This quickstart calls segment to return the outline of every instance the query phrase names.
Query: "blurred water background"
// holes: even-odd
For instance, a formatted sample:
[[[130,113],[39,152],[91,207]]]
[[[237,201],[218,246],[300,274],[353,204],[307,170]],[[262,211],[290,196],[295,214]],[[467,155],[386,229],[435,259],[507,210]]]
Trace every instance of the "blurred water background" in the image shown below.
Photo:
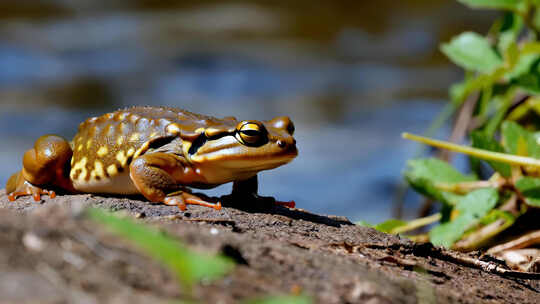
[[[4,185],[10,174],[20,169],[22,155],[42,133],[55,133],[71,139],[82,119],[130,105],[168,105],[216,116],[235,116],[241,119],[269,119],[277,115],[289,115],[294,121],[300,155],[291,164],[260,174],[261,193],[283,200],[296,200],[298,207],[315,212],[348,216],[351,220],[382,221],[392,215],[392,206],[406,160],[414,155],[417,146],[400,138],[401,131],[423,132],[446,101],[448,86],[462,76],[460,71],[449,63],[438,50],[439,43],[464,30],[486,31],[494,15],[489,12],[472,11],[452,0],[305,1],[262,1],[82,0],[2,0],[0,6],[0,183]],[[405,215],[412,218],[419,203],[419,198],[409,192],[405,198]],[[228,193],[230,184],[214,190],[211,194]],[[446,126],[439,132],[441,137],[449,130]]]

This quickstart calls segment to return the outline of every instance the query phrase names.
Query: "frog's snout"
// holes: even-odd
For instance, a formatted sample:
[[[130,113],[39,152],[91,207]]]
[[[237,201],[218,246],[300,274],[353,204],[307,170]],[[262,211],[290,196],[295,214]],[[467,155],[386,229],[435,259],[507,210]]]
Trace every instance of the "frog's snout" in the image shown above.
[[[283,153],[287,154],[296,155],[297,155],[298,152],[296,146],[296,141],[293,137],[289,137],[289,138],[277,140],[276,145],[277,143],[278,147],[282,149]]]
[[[293,137],[291,140],[278,140],[277,143],[280,148],[295,147],[296,145],[296,141]]]

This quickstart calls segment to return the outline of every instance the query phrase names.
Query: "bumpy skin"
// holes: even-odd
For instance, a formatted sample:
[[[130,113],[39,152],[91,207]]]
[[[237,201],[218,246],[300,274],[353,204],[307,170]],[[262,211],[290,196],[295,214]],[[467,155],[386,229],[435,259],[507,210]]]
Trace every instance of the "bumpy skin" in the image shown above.
[[[6,187],[10,200],[22,195],[33,195],[35,200],[39,200],[41,194],[56,195],[52,190],[45,190],[40,187],[58,188],[70,192],[129,194],[143,194],[150,202],[160,202],[170,205],[176,205],[184,211],[186,204],[197,204],[219,209],[221,205],[207,202],[189,193],[184,187],[208,188],[227,182],[235,182],[233,195],[247,197],[238,190],[248,185],[246,193],[256,199],[256,172],[279,166],[293,159],[297,153],[293,133],[294,127],[288,117],[279,117],[267,122],[248,121],[240,122],[233,118],[217,118],[201,115],[178,109],[162,107],[134,107],[88,119],[80,124],[78,132],[71,143],[57,136],[51,135],[43,136],[36,141],[34,148],[27,151],[23,159],[23,170],[10,178]]]

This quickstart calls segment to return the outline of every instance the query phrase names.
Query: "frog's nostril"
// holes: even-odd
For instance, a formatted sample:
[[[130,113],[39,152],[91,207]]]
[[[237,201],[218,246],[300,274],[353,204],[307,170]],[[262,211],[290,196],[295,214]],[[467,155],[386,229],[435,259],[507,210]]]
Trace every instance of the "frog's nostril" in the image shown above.
[[[284,148],[285,148],[287,144],[286,143],[285,141],[279,140],[278,139],[277,143],[279,147]]]

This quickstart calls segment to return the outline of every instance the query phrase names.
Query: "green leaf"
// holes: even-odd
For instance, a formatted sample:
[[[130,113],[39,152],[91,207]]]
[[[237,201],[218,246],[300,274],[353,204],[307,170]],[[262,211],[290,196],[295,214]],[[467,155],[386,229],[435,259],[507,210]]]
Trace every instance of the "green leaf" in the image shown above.
[[[467,230],[475,225],[496,206],[498,199],[498,194],[496,190],[492,188],[486,188],[473,191],[461,198],[455,208],[460,214],[453,220],[442,224],[432,229],[429,234],[430,236],[430,241],[435,245],[443,246],[448,248],[452,246],[455,242],[459,240]]]
[[[513,225],[516,219],[516,217],[511,214],[512,213],[496,209],[493,209],[479,221],[479,227],[466,232],[460,240],[455,249],[467,251],[474,250],[484,246],[491,240],[509,227]],[[495,225],[489,226],[494,223]]]
[[[485,37],[473,32],[465,32],[455,37],[448,43],[443,43],[440,50],[456,64],[464,69],[477,71],[485,73],[489,73],[502,64],[502,60],[493,49]]]
[[[534,14],[531,21],[532,22],[532,26],[536,28],[540,28],[540,11],[537,9],[535,9],[534,12]],[[539,6],[539,4],[535,4],[533,5]],[[538,2],[537,0],[536,2]]]
[[[470,217],[462,216],[457,218],[452,221],[441,224],[433,228],[429,233],[430,240],[434,245],[449,248],[457,241],[459,240],[471,224],[472,220]]]
[[[516,123],[512,121],[504,121],[501,127],[502,137],[502,143],[505,148],[506,152],[511,154],[523,156],[528,156],[536,158],[540,158],[540,146],[537,142],[534,134],[525,130],[521,126]]]
[[[461,214],[469,214],[475,218],[479,219],[487,214],[491,210],[495,207],[499,196],[497,190],[493,188],[483,188],[471,192],[462,198],[455,208]]]
[[[103,224],[113,232],[132,242],[156,260],[162,263],[171,269],[183,283],[189,287],[198,280],[205,279],[214,279],[222,276],[229,272],[234,266],[233,262],[229,259],[223,256],[215,256],[203,253],[191,251],[185,247],[176,240],[160,232],[126,218],[121,218],[103,210],[99,209],[90,209],[88,212],[89,217],[94,220]]]
[[[507,12],[499,21],[495,23],[499,27],[496,34],[498,34],[498,42],[497,46],[500,52],[504,54],[508,57],[506,53],[511,45],[516,46],[516,41],[524,26],[523,18],[517,14],[509,12]]]
[[[540,207],[540,178],[530,177],[523,177],[517,181],[515,185],[516,187],[525,198],[525,201],[528,205],[536,207]]]
[[[356,222],[355,221],[355,225],[366,227],[373,227],[375,226],[363,220],[361,220]]]
[[[480,221],[483,225],[487,225],[499,219],[503,219],[508,223],[507,225],[509,226],[515,222],[516,217],[509,212],[496,209],[492,209],[487,215],[483,217]]]
[[[480,99],[477,106],[476,112],[476,116],[477,116],[482,120],[486,120],[487,118],[490,101],[492,100],[493,94],[493,86],[487,86],[482,89],[481,99],[480,97]]]
[[[497,152],[504,152],[504,148],[494,139],[488,136],[482,131],[474,131],[470,133],[471,138],[473,147]],[[511,166],[505,163],[494,161],[486,161],[495,171],[499,172],[503,176],[508,178],[511,174]]]
[[[310,297],[306,296],[271,296],[273,297],[268,297],[260,299],[253,300],[249,300],[242,303],[249,304],[308,304],[312,303],[312,301]]]
[[[540,54],[527,54],[519,56],[518,60],[514,66],[510,71],[505,74],[504,78],[508,80],[516,80],[519,85],[520,77],[524,76],[530,72],[532,67],[533,67],[540,57]]]
[[[481,8],[496,9],[517,10],[521,10],[525,0],[457,0],[460,2],[472,8]]]
[[[385,221],[374,226],[373,228],[379,231],[387,233],[391,233],[391,231],[395,228],[407,225],[407,222],[405,221],[394,219],[390,219]]]
[[[460,196],[451,193],[439,190],[435,186],[436,183],[449,183],[447,184],[471,181],[476,179],[472,176],[467,176],[462,174],[446,162],[433,158],[429,158],[427,159],[422,159],[410,160],[407,164],[408,166],[405,172],[405,177],[410,184],[416,191],[442,202],[449,204],[453,204]]]
[[[528,93],[533,95],[537,95],[540,94],[540,76],[536,73],[526,73],[512,80],[512,84],[516,85],[527,92]]]
[[[465,96],[467,92],[466,90],[467,88],[467,84],[466,80],[461,82],[455,83],[450,86],[449,91],[449,95],[451,99],[454,103],[457,103],[463,100],[466,96]]]
[[[490,104],[494,106],[495,113],[488,121],[484,129],[485,134],[490,137],[493,137],[495,133],[499,128],[501,124],[506,116],[508,111],[512,105],[517,91],[517,88],[514,86],[510,86],[506,88],[506,92],[502,95],[498,95],[493,98]]]

